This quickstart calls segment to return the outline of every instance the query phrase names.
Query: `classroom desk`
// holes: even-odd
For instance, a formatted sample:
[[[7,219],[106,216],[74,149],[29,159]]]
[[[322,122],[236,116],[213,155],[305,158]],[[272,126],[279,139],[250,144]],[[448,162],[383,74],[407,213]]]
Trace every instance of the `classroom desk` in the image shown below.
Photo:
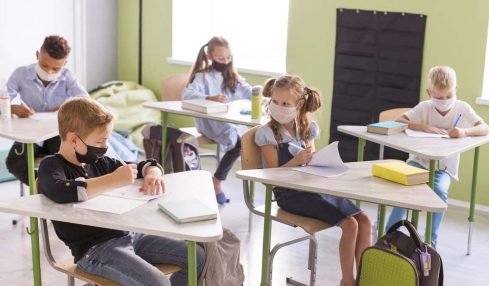
[[[188,241],[189,279],[189,285],[193,286],[197,285],[196,242],[218,241],[222,236],[222,227],[219,213],[217,219],[199,222],[180,224],[176,223],[168,216],[158,209],[157,200],[169,200],[192,199],[198,198],[208,206],[218,211],[210,172],[204,171],[190,171],[166,175],[164,177],[167,192],[160,198],[120,215],[71,207],[74,204],[58,204],[42,195],[34,195],[0,203],[0,211],[66,222],[106,228],[130,231]],[[39,255],[39,248],[36,253]]]
[[[445,211],[447,206],[427,185],[404,186],[371,175],[371,166],[378,161],[360,162],[347,163],[349,169],[346,173],[336,177],[327,178],[296,171],[291,168],[273,168],[238,171],[236,176],[245,181],[261,182],[266,185],[264,224],[263,243],[261,286],[267,286],[268,262],[270,249],[271,227],[271,207],[272,187],[276,186],[317,193],[326,194],[349,199],[366,201],[374,203],[406,208],[420,211],[435,212]]]
[[[473,167],[470,205],[469,218],[469,232],[468,239],[467,254],[470,256],[472,235],[472,223],[475,219],[475,209],[476,191],[479,151],[479,147],[489,142],[489,136],[478,136],[455,139],[443,138],[423,138],[409,137],[403,132],[396,134],[389,135],[389,136],[367,132],[366,126],[352,126],[342,125],[338,127],[338,131],[359,138],[358,149],[358,157],[359,161],[363,161],[363,148],[366,140],[383,145],[412,154],[429,159],[430,161],[430,173],[429,186],[433,189],[434,183],[435,162],[449,156],[459,154],[475,148]],[[431,243],[431,214],[428,214],[425,240]],[[415,224],[417,221],[417,213],[414,213],[415,219]],[[383,213],[385,214],[385,208]]]
[[[19,152],[25,152],[24,147],[27,144],[29,187],[30,195],[35,195],[36,191],[34,187],[35,183],[34,162],[34,143],[49,139],[58,135],[58,126],[56,113],[53,113],[52,116],[45,116],[41,119],[37,120],[30,118],[13,118],[8,121],[0,121],[0,137],[14,140],[19,142],[24,143],[22,150],[16,150]],[[41,285],[40,257],[39,256],[39,244],[38,221],[36,217],[30,217],[30,229],[28,233],[31,237],[34,285]]]
[[[267,117],[262,115],[261,119],[251,119],[251,115],[244,115],[240,114],[241,109],[244,107],[251,109],[251,103],[245,104],[241,101],[230,102],[228,112],[220,113],[208,114],[185,109],[181,109],[182,101],[161,101],[159,102],[150,102],[143,104],[144,107],[161,111],[162,119],[162,156],[166,155],[165,154],[168,118],[168,114],[176,114],[198,118],[207,119],[252,127],[254,126],[266,124],[269,120]],[[162,159],[164,162],[164,157]]]

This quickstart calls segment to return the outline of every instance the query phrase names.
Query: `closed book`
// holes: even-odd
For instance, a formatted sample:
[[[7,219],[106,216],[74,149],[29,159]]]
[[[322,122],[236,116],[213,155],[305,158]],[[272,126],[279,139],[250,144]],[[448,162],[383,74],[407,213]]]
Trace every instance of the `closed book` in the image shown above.
[[[385,122],[380,122],[367,125],[367,132],[374,133],[383,134],[388,135],[402,132],[403,130],[407,129],[408,125],[407,123],[392,121],[383,121]]]
[[[428,182],[429,178],[429,171],[424,169],[418,168],[410,165],[404,162],[398,161],[391,161],[389,162],[377,163],[372,166],[372,175],[378,177],[401,184],[406,185],[413,185],[420,184]]]
[[[211,114],[214,113],[220,113],[227,112],[228,108],[228,105],[223,103],[218,102],[204,99],[197,99],[193,100],[186,100],[182,101],[182,108],[203,113]]]
[[[179,223],[186,223],[206,220],[217,219],[217,212],[206,205],[199,200],[195,199],[189,199],[187,200],[174,200],[170,201],[162,200],[157,203],[160,209],[174,220]]]

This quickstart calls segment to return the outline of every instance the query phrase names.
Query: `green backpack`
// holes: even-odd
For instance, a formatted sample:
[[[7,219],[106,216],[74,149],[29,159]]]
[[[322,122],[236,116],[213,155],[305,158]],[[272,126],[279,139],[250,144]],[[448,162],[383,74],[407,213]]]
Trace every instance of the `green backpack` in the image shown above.
[[[366,249],[362,254],[356,285],[361,286],[443,286],[443,267],[440,255],[431,247],[422,241],[413,225],[408,220],[402,220],[390,227],[386,234],[378,240],[375,245]],[[403,225],[409,232],[410,236],[396,230]]]

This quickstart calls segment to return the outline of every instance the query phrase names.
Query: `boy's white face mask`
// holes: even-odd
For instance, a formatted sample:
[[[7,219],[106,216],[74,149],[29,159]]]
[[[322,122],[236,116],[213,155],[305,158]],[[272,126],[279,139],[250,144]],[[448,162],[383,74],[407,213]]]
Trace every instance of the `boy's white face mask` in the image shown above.
[[[271,101],[269,107],[271,115],[271,117],[281,124],[285,124],[290,122],[296,118],[297,114],[297,110],[295,106],[293,107],[289,107],[281,106]]]
[[[61,73],[50,74],[45,71],[40,67],[40,66],[38,62],[35,67],[36,72],[39,77],[41,80],[49,82],[54,81],[58,79]]]
[[[448,111],[452,108],[455,103],[456,99],[456,94],[452,94],[454,95],[449,99],[444,100],[442,99],[437,99],[433,97],[431,97],[431,104],[438,110],[442,112],[444,112]]]

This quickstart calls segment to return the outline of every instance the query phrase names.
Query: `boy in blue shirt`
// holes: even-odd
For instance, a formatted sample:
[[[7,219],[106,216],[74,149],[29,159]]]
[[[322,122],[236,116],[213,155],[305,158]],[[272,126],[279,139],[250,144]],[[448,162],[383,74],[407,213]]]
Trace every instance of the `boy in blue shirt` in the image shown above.
[[[80,86],[74,74],[69,70],[64,67],[71,49],[67,41],[59,36],[53,35],[45,38],[40,50],[36,52],[37,63],[17,68],[10,77],[7,83],[8,92],[13,95],[12,98],[11,110],[13,114],[19,117],[28,117],[37,112],[55,112],[65,100],[71,97],[88,95],[84,88]],[[9,152],[6,163],[8,169],[11,173],[25,184],[28,184],[27,159],[27,152],[19,152],[22,148],[22,143],[15,142]],[[57,136],[34,145],[34,157],[40,157],[53,154],[58,151],[60,144],[60,138]]]

